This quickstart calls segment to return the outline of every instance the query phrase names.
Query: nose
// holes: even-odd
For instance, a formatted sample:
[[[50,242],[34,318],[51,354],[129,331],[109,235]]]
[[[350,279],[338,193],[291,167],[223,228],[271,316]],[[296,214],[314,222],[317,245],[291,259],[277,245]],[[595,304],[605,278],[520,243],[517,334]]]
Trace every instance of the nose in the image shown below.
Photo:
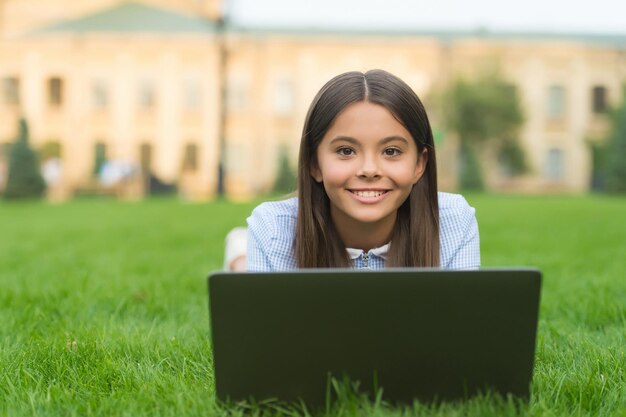
[[[377,160],[375,156],[365,155],[362,160],[358,170],[357,175],[362,178],[378,178],[380,175],[379,165]]]

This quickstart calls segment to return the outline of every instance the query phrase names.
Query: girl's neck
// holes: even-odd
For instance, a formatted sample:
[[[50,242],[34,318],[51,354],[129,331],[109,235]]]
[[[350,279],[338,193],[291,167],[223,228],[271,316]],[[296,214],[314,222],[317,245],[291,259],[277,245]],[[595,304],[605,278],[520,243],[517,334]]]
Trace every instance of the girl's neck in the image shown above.
[[[368,223],[359,222],[347,216],[343,213],[331,207],[331,217],[333,224],[344,244],[348,248],[360,249],[366,252],[370,250],[384,245],[390,241],[393,233],[396,221],[397,213],[382,219],[376,222]]]

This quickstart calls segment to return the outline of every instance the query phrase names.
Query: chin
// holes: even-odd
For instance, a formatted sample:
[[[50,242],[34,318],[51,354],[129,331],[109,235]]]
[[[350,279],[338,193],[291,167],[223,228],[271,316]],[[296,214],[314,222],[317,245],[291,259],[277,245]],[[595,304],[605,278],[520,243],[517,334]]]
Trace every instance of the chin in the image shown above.
[[[354,220],[363,223],[371,223],[371,224],[379,222],[383,220],[387,217],[387,215],[379,214],[360,214],[362,215],[357,215],[351,216]]]

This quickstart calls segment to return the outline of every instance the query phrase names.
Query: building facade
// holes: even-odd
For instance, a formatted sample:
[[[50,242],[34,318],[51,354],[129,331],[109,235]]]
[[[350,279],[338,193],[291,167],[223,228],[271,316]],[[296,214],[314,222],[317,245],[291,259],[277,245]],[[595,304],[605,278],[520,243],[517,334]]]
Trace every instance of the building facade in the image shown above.
[[[0,188],[6,171],[7,144],[15,138],[19,117],[25,117],[30,126],[31,142],[40,152],[42,162],[55,159],[61,166],[49,187],[52,198],[65,198],[85,190],[112,187],[123,197],[141,197],[147,189],[146,174],[164,183],[176,183],[182,196],[192,199],[210,198],[217,193],[220,160],[223,164],[225,192],[234,198],[244,198],[269,191],[274,181],[280,153],[285,150],[295,163],[304,116],[315,93],[331,77],[343,71],[384,68],[406,80],[426,103],[437,138],[441,189],[455,189],[458,151],[455,138],[444,130],[438,96],[457,77],[475,77],[495,67],[518,89],[526,119],[519,137],[529,163],[529,173],[512,178],[488,147],[482,156],[488,186],[494,190],[529,192],[584,192],[590,188],[592,172],[591,144],[604,136],[608,126],[607,109],[621,100],[622,84],[626,78],[626,36],[603,37],[562,35],[463,33],[369,32],[237,27],[219,22],[219,1],[147,0],[141,3],[98,0],[71,3],[67,0],[38,1],[34,0],[0,0],[0,121]],[[137,174],[103,184],[101,175],[104,163],[126,167]]]

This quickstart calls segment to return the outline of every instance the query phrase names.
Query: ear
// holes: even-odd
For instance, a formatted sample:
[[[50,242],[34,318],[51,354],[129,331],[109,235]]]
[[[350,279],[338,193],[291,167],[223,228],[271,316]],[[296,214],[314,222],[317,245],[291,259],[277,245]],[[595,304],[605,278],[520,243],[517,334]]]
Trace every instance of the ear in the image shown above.
[[[322,183],[323,179],[322,173],[317,162],[316,158],[315,157],[311,163],[310,174],[312,177],[317,183]]]
[[[418,156],[414,174],[414,179],[413,184],[415,184],[420,180],[424,173],[427,166],[428,160],[428,149],[424,148],[424,149]]]

